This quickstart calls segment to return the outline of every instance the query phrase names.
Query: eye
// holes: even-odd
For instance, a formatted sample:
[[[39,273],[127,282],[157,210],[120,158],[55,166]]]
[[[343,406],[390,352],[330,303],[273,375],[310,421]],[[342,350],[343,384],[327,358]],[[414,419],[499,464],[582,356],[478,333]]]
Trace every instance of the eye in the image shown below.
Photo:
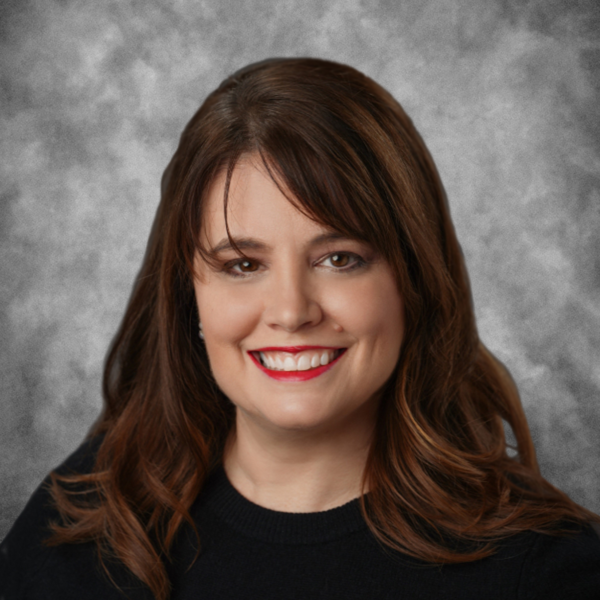
[[[229,275],[236,277],[242,276],[248,274],[255,272],[259,269],[259,263],[251,260],[243,259],[244,260],[231,261],[224,265],[223,271]]]
[[[338,253],[340,254],[335,254],[329,257],[333,266],[338,267],[345,267],[350,261],[350,255],[343,253]]]
[[[323,262],[330,261],[330,263],[336,270],[347,271],[365,265],[365,261],[359,256],[355,254],[347,252],[336,252],[325,258]]]
[[[244,260],[242,261],[237,263],[233,266],[239,266],[241,271],[244,272],[252,272],[256,271],[258,268],[258,264],[252,261]]]

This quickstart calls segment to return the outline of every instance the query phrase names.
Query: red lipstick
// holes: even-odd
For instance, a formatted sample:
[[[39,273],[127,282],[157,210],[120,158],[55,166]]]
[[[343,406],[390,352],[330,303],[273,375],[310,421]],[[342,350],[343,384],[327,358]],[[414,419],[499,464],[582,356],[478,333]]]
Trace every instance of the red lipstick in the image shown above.
[[[335,365],[345,353],[346,349],[344,347],[338,356],[332,361],[326,365],[303,371],[281,371],[268,369],[262,365],[258,359],[254,356],[253,352],[270,351],[276,351],[293,353],[297,353],[303,350],[314,349],[324,349],[335,350],[339,348],[319,346],[297,346],[293,347],[267,347],[248,352],[249,356],[259,369],[271,378],[279,381],[292,382],[298,382],[310,380],[322,374],[327,371]]]
[[[295,346],[285,347],[281,346],[277,347],[268,347],[258,348],[252,351],[255,352],[276,351],[290,353],[294,354],[306,350],[319,349],[334,350],[342,349],[339,347],[335,347],[312,345],[303,345],[299,346]]]

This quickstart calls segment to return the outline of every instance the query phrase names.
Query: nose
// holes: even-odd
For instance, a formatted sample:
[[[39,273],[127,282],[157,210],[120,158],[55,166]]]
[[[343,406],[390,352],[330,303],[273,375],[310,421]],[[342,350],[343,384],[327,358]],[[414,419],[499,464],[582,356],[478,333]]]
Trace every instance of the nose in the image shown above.
[[[314,287],[307,277],[302,272],[291,270],[273,279],[270,286],[263,316],[268,326],[275,329],[279,328],[291,333],[302,329],[306,329],[319,323],[323,317],[323,312]]]

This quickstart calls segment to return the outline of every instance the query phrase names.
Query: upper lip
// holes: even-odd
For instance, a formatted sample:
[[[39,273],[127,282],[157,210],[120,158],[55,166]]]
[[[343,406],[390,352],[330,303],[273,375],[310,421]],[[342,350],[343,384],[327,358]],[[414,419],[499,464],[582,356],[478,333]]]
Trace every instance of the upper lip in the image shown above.
[[[337,347],[314,345],[302,345],[300,346],[279,346],[281,347],[274,346],[258,348],[250,351],[251,352],[259,352],[276,351],[290,353],[298,353],[307,350],[318,349],[322,349],[333,350],[344,349],[341,347]]]

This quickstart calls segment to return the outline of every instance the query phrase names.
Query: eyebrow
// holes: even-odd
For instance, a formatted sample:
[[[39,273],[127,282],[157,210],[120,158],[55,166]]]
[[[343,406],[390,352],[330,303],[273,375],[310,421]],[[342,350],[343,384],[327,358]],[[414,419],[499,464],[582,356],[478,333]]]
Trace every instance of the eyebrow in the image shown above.
[[[232,237],[234,242],[240,250],[252,250],[267,251],[272,248],[263,242],[254,238],[248,237]],[[341,240],[350,240],[351,238],[339,232],[328,232],[317,235],[306,244],[307,249],[332,241]],[[229,238],[224,238],[207,252],[212,259],[221,252],[228,250],[234,250]]]

